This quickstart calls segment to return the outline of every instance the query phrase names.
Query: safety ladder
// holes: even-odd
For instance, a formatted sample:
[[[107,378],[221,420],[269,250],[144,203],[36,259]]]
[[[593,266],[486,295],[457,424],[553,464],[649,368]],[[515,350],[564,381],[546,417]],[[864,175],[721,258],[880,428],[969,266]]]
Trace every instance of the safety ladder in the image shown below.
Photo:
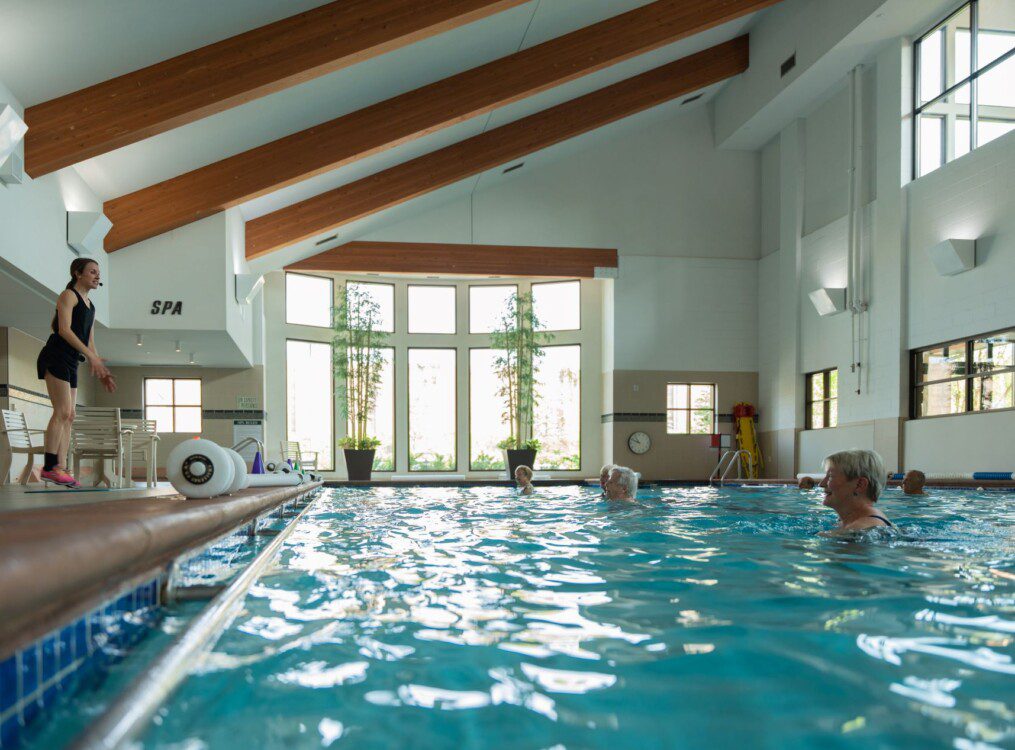
[[[715,483],[717,478],[720,486],[726,481],[732,468],[736,465],[737,471],[737,479],[743,479],[743,461],[746,456],[748,476],[753,476],[753,457],[749,451],[742,449],[736,450],[728,450],[723,453],[718,462],[709,479],[710,484]]]

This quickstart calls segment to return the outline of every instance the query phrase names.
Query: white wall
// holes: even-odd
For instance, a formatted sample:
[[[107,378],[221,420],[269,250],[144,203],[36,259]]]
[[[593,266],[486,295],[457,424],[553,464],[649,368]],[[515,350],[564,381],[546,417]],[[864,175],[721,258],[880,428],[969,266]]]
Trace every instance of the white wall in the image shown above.
[[[0,186],[0,260],[20,278],[42,292],[56,297],[65,287],[69,279],[69,265],[78,256],[68,247],[66,239],[66,214],[67,210],[88,211],[101,211],[101,201],[84,182],[72,167],[35,180],[26,175],[21,185]],[[101,324],[109,324],[108,294],[106,289],[98,289],[90,296],[96,303],[97,321]],[[0,101],[11,104],[23,115],[23,107],[0,81]],[[100,250],[93,255],[105,276],[108,270],[105,253]],[[23,144],[19,153],[23,154]]]
[[[758,302],[758,262],[754,260],[667,258],[627,255],[620,258],[620,274],[615,284],[614,356],[616,370],[679,370],[753,372],[758,368],[757,308]]]

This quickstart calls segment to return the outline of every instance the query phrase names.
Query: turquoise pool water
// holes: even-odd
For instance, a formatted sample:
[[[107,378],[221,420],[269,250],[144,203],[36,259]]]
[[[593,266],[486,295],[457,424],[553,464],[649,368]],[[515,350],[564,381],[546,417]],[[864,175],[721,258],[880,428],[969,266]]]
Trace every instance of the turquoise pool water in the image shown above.
[[[643,493],[637,504],[608,503],[591,489],[571,487],[519,498],[503,488],[333,490],[321,497],[291,536],[274,570],[260,581],[207,660],[183,685],[142,740],[145,748],[637,748],[986,748],[1015,746],[1015,493],[947,491],[911,499],[889,489],[880,506],[900,527],[899,535],[876,531],[861,541],[815,537],[835,519],[821,504],[821,494],[781,488],[668,488]]]

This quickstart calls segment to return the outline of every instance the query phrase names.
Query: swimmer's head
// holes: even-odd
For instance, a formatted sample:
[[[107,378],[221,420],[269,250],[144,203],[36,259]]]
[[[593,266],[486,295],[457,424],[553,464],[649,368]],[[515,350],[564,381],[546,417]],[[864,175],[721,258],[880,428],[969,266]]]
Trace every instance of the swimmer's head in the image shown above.
[[[601,488],[605,491],[606,482],[608,481],[611,472],[616,466],[612,464],[605,464],[601,469],[599,481]]]
[[[824,504],[834,509],[846,507],[860,499],[876,502],[887,481],[887,473],[883,459],[875,451],[860,449],[853,449],[832,454],[825,459],[826,475],[819,485],[825,492]]]
[[[515,480],[520,484],[527,484],[531,482],[533,476],[533,472],[531,468],[525,465],[521,465],[516,468],[514,474]]]
[[[812,490],[815,488],[816,484],[815,480],[809,476],[804,476],[799,479],[798,484],[798,489],[806,491]]]
[[[923,495],[926,482],[926,475],[921,470],[910,470],[904,476],[902,485],[904,493],[908,495]]]

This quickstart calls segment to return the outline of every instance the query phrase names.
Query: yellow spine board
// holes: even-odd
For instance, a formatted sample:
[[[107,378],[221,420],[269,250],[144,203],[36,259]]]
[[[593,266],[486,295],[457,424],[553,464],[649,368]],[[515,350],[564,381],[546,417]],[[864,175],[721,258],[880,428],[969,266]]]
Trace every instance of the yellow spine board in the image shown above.
[[[764,468],[762,456],[757,442],[753,417],[738,417],[736,421],[736,435],[739,449],[748,452],[752,460],[749,474],[752,479],[760,478],[760,472]]]

